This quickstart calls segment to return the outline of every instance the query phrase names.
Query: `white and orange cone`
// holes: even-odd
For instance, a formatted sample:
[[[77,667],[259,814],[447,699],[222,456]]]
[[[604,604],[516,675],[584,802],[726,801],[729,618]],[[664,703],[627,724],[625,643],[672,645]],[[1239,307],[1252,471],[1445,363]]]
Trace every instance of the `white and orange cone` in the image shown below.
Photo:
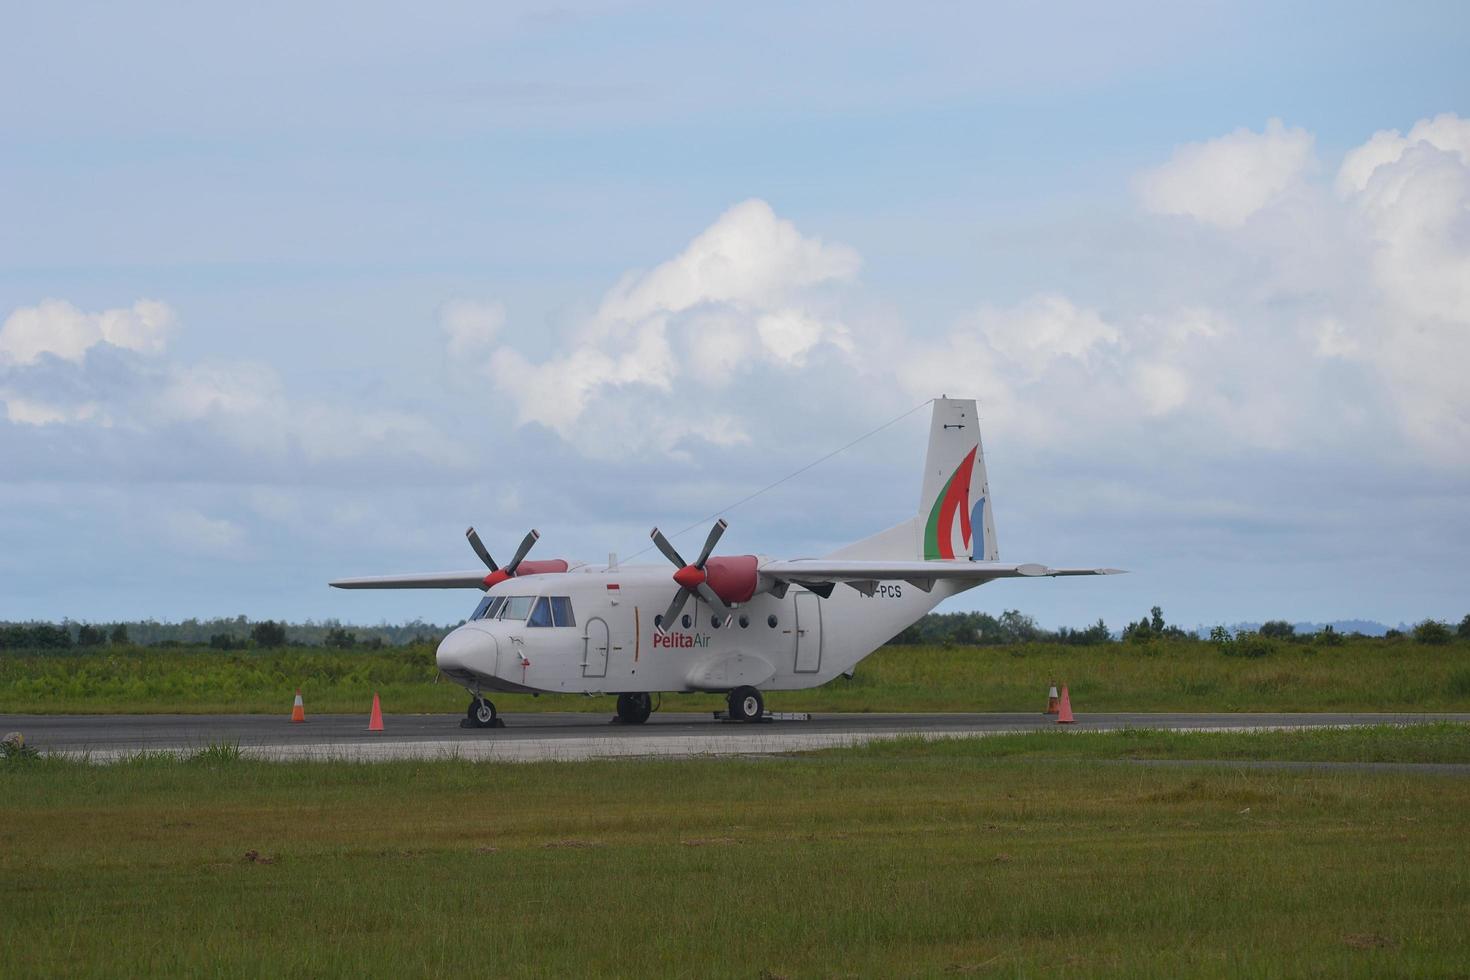
[[[369,722],[367,731],[384,731],[384,726],[379,697],[376,691],[374,694]]]
[[[290,722],[295,723],[304,723],[306,719],[305,716],[303,699],[300,690],[297,689],[290,718]]]
[[[1059,699],[1057,687],[1054,685],[1050,687],[1048,695],[1047,706],[1044,712],[1045,715],[1054,715],[1058,714],[1059,706]]]

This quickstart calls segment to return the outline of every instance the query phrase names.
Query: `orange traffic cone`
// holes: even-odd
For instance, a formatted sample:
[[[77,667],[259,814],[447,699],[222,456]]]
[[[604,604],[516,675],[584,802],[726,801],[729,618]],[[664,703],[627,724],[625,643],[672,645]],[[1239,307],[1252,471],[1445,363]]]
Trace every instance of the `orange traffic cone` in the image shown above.
[[[367,731],[383,731],[384,727],[378,692],[375,692],[373,700],[369,724]]]
[[[1059,724],[1070,724],[1075,723],[1070,703],[1069,691],[1066,685],[1062,686],[1057,722]]]
[[[304,705],[301,693],[297,688],[290,718],[291,723],[305,723]]]
[[[1057,715],[1059,708],[1058,691],[1054,684],[1049,690],[1047,705],[1044,714],[1049,715]]]

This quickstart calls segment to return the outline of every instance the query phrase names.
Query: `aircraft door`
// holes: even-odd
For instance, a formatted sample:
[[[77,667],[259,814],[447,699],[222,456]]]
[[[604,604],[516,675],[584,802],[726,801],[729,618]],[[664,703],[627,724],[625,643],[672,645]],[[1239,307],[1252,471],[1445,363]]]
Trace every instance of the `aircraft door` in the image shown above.
[[[822,637],[820,598],[812,592],[796,592],[795,597],[796,627],[796,649],[794,670],[798,673],[813,673],[820,669]]]
[[[584,638],[583,677],[605,677],[611,646],[611,636],[608,624],[602,617],[593,617],[586,622]]]

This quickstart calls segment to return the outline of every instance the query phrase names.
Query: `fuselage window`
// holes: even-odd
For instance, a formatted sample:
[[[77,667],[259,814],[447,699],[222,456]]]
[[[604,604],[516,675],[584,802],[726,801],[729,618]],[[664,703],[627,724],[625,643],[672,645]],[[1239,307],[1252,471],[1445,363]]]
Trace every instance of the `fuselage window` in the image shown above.
[[[572,610],[572,606],[569,597],[551,597],[550,602],[552,610],[554,625],[558,627],[570,627],[576,625]]]
[[[530,610],[535,597],[529,596],[511,596],[506,599],[501,609],[500,618],[509,621],[524,621]]]
[[[531,612],[527,623],[528,627],[550,627],[552,623],[552,615],[549,600],[545,597],[540,597],[536,602]]]
[[[773,615],[768,616],[768,626],[773,629],[777,627],[778,623],[777,615],[771,614]]]
[[[687,613],[683,615],[681,620],[683,628],[687,630],[692,626],[692,617]]]
[[[741,614],[738,619],[739,626],[743,629],[748,628],[750,624],[750,620],[748,616],[749,615]]]
[[[719,615],[711,615],[711,628],[716,629],[720,628],[721,621]]]

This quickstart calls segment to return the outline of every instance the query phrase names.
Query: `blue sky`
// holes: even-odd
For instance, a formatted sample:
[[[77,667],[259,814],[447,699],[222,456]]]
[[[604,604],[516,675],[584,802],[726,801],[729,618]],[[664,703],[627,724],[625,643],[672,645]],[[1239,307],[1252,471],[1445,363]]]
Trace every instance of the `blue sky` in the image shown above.
[[[954,601],[953,608],[1024,608],[1051,624],[1134,618],[1158,602],[1175,621],[1459,617],[1469,611],[1470,397],[1459,379],[1470,350],[1470,20],[1463,4],[763,5],[249,5],[142,4],[10,7],[0,26],[0,618],[256,617],[455,620],[471,596],[333,593],[322,583],[341,575],[474,566],[461,532],[473,522],[498,554],[538,526],[541,556],[599,557],[642,549],[649,525],[686,526],[942,391],[981,399],[1003,558],[1126,566],[1133,574],[1100,582],[998,583]],[[923,413],[730,514],[729,548],[781,555],[815,554],[904,518],[916,507]]]

